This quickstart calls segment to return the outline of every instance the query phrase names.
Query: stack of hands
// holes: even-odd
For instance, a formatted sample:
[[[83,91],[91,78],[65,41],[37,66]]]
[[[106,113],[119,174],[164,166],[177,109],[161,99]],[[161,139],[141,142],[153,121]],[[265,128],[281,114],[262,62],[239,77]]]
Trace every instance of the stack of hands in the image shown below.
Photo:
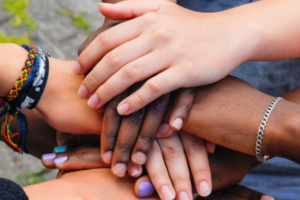
[[[174,30],[156,28],[169,26],[157,23],[158,16],[162,18],[175,12],[184,12],[190,19],[191,23],[196,23],[192,15],[207,15],[188,11],[174,4],[163,2],[159,4],[150,1],[145,4],[139,2],[130,7],[125,3],[121,3],[117,6],[101,4],[100,9],[105,16],[115,20],[138,18],[123,23],[107,19],[102,27],[90,36],[80,48],[78,62],[72,62],[76,76],[66,61],[50,60],[51,69],[46,89],[35,111],[27,111],[30,127],[30,146],[33,155],[39,157],[44,153],[42,161],[45,166],[62,170],[58,177],[66,181],[71,180],[101,184],[99,179],[85,177],[78,172],[68,175],[62,171],[102,168],[111,168],[112,174],[105,172],[114,181],[113,174],[121,179],[132,190],[132,194],[127,194],[129,199],[133,193],[139,197],[158,197],[164,199],[193,199],[195,192],[202,197],[210,195],[211,199],[225,198],[236,199],[272,199],[261,193],[237,185],[250,170],[259,164],[254,155],[257,131],[264,112],[274,97],[262,93],[243,81],[227,75],[237,66],[250,58],[242,54],[237,59],[215,59],[215,63],[209,63],[205,59],[200,61],[190,59],[199,57],[191,53],[204,54],[206,47],[205,42],[211,39],[204,37],[200,42],[188,34],[177,38],[190,38],[183,42],[176,38],[170,38],[169,32]],[[300,161],[294,150],[299,148],[293,139],[298,130],[296,124],[300,113],[299,104],[300,89],[282,95],[287,101],[280,102],[272,114],[265,133],[262,151],[264,155],[279,156],[287,158],[299,163]],[[186,42],[194,43],[196,41],[203,46],[203,51],[189,49],[188,54],[185,48],[189,46]],[[241,50],[237,47],[234,52],[229,51],[223,57],[230,58]],[[55,145],[68,147],[57,149],[53,154],[47,154]],[[234,38],[228,38],[228,43],[216,40],[216,44],[230,45]],[[167,51],[173,48],[180,49],[176,54],[169,55]],[[133,188],[133,183],[126,173],[137,179]],[[90,176],[103,172],[97,171],[90,171]],[[46,133],[39,137],[35,137],[41,130]],[[170,19],[180,24],[180,18]],[[134,46],[136,51],[126,51]],[[187,28],[197,26],[187,24]],[[66,67],[59,67],[65,62]],[[127,189],[122,189],[125,195]],[[161,22],[169,23],[166,19]],[[195,66],[209,66],[205,68]],[[82,76],[88,72],[87,77]],[[147,78],[147,81],[139,82]],[[219,56],[218,52],[213,53]]]

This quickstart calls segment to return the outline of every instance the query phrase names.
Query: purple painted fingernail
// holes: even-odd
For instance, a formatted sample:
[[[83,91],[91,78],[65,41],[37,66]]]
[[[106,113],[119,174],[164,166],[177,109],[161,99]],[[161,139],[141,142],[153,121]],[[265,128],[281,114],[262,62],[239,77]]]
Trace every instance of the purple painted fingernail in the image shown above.
[[[56,165],[60,165],[66,162],[68,158],[68,156],[64,156],[62,157],[56,158],[54,161]]]
[[[153,194],[154,190],[154,189],[151,183],[147,182],[141,182],[139,188],[139,193],[140,197],[143,197],[148,196]]]
[[[56,154],[54,153],[48,153],[50,154],[46,154],[42,155],[42,159],[47,162],[49,162],[53,160],[56,156]]]

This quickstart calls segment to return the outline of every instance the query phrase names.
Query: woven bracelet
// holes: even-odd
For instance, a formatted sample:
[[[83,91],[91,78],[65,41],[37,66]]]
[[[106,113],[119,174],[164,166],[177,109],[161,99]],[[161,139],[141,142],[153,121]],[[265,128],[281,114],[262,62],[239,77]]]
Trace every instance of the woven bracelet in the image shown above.
[[[5,114],[9,114],[4,121],[1,126],[1,135],[7,145],[13,150],[22,154],[24,150],[24,153],[29,153],[27,144],[28,134],[28,125],[27,120],[25,115],[20,112],[21,109],[26,108],[31,108],[31,109],[35,107],[44,89],[47,80],[49,68],[48,59],[44,57],[46,57],[44,52],[38,47],[32,45],[31,47],[23,46],[29,53],[21,72],[19,77],[13,88],[5,98],[0,98],[0,117],[4,116]],[[31,102],[35,104],[28,104],[28,107],[24,105],[28,102],[28,95],[32,93],[37,87],[32,87],[37,81],[38,83],[36,86],[39,86],[40,91],[36,98],[31,98]],[[13,134],[10,129],[11,122],[15,116],[18,120],[19,132]],[[19,140],[17,144],[12,139],[19,134]],[[40,81],[43,77],[43,84],[39,84],[37,77]],[[42,78],[40,74],[42,70],[44,70]]]

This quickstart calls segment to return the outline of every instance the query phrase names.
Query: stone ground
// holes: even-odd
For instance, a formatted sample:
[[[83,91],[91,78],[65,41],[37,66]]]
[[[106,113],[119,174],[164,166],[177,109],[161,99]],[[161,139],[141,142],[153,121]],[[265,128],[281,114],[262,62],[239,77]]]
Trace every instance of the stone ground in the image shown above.
[[[77,56],[77,50],[80,44],[84,41],[87,36],[85,31],[73,26],[70,18],[61,14],[58,10],[61,8],[65,8],[74,13],[78,14],[82,12],[86,12],[86,20],[90,23],[92,32],[102,25],[104,17],[99,13],[97,4],[101,0],[30,0],[31,6],[30,4],[29,12],[35,21],[38,29],[31,34],[32,43],[40,46],[47,51],[54,57],[67,60],[74,60]],[[28,172],[35,171],[42,168],[41,162],[37,159],[27,155],[22,156],[12,152],[12,151],[1,142],[0,147],[1,162],[0,160],[0,176],[6,178],[13,180],[23,185],[24,185],[17,177],[18,174],[23,174]],[[26,29],[25,27],[20,27],[15,29],[11,27],[12,21],[5,10],[0,8],[0,33],[2,30],[9,36],[15,34],[21,36]],[[57,172],[55,170],[45,174],[47,180],[55,178]],[[0,7],[2,3],[3,0],[0,0]]]

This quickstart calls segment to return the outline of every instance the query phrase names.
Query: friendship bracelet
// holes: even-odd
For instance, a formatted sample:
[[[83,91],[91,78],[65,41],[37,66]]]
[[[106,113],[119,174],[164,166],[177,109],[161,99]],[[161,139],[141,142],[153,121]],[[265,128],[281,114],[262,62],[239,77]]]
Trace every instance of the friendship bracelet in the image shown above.
[[[20,112],[20,110],[25,108],[32,109],[36,106],[44,90],[46,83],[48,75],[49,69],[49,63],[46,55],[50,55],[49,54],[40,48],[33,45],[32,47],[25,46],[21,46],[29,52],[28,56],[18,79],[13,88],[9,93],[6,98],[0,98],[0,117],[7,113],[9,114],[4,121],[1,126],[1,134],[3,138],[5,143],[13,150],[22,154],[24,150],[24,153],[30,153],[27,146],[28,130],[28,125],[27,120],[25,115]],[[15,116],[17,117],[19,126],[19,132],[14,134],[10,130],[10,126],[11,122]],[[19,135],[19,141],[16,145],[11,139],[16,136]]]
[[[273,100],[268,107],[264,115],[259,127],[258,132],[256,143],[256,157],[259,162],[264,162],[270,157],[266,155],[262,155],[261,149],[262,147],[262,142],[265,128],[271,113],[276,105],[280,100],[284,100],[283,98],[279,97],[278,97],[274,99]]]

